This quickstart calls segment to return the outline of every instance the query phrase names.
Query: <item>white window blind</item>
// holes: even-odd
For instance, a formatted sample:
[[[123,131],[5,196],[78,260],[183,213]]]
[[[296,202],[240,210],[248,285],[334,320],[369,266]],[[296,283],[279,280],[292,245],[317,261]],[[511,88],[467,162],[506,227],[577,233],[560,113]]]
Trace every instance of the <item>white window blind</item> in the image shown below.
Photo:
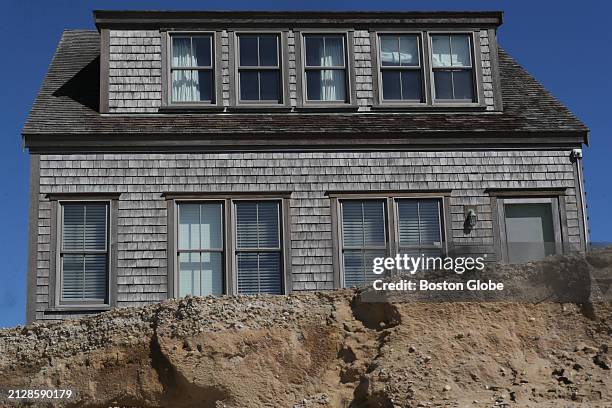
[[[397,223],[400,253],[412,256],[420,256],[423,254],[427,256],[437,256],[441,255],[442,243],[441,218],[441,207],[439,199],[396,199],[398,221]]]
[[[223,295],[223,277],[224,273],[223,258],[224,249],[223,240],[223,205],[219,203],[178,203],[178,210],[179,225],[178,230],[178,291],[180,297],[191,295],[195,296],[218,295]]]
[[[341,202],[342,220],[342,250],[344,269],[344,282],[346,287],[360,286],[380,277],[373,273],[373,258],[378,257],[384,257],[387,251],[385,204],[384,200],[347,200]]]
[[[103,303],[107,301],[108,273],[108,203],[100,202],[91,202],[89,203],[62,203],[61,207],[62,215],[62,235],[60,253],[61,281],[61,301],[87,301]]]
[[[255,294],[259,293],[276,294],[283,294],[283,289],[280,226],[280,207],[278,201],[237,201],[235,205],[235,217],[237,284],[239,294]]]

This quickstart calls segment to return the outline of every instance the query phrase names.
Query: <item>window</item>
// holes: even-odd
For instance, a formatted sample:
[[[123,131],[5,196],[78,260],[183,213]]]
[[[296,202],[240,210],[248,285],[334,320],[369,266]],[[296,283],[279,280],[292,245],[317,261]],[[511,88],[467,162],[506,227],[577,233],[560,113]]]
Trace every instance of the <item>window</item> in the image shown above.
[[[224,253],[223,224],[223,203],[207,202],[205,203],[178,203],[178,243],[177,247],[178,263],[178,293],[181,298],[187,295],[201,296],[212,295],[223,295],[223,283],[224,269],[223,261]]]
[[[345,36],[336,34],[322,35],[318,35],[309,34],[304,36],[305,60],[306,94],[307,101],[337,102],[347,102],[347,88]]]
[[[349,287],[358,286],[378,278],[373,272],[373,258],[386,256],[387,250],[385,200],[367,200],[363,201],[353,200],[341,201],[342,225],[342,253],[344,269],[344,284]]]
[[[556,198],[548,198],[518,199],[505,198],[500,200],[500,215],[502,239],[504,243],[504,259],[510,263],[521,263],[539,259],[561,252],[561,235],[560,231],[558,203]]]
[[[255,294],[259,293],[276,294],[283,294],[281,234],[280,229],[280,203],[276,201],[235,201],[235,257],[237,280],[237,294]]]
[[[396,199],[397,215],[397,221],[399,252],[403,254],[407,254],[411,256],[441,256],[442,249],[441,209],[440,201],[436,199]]]
[[[422,73],[420,51],[420,36],[412,34],[392,35],[386,34],[379,36],[379,51],[380,71],[382,86],[382,99],[385,100],[423,102],[423,98]]]
[[[394,256],[397,247],[397,253],[415,257],[422,256],[442,256],[444,251],[443,244],[442,200],[438,198],[398,198],[368,199],[352,199],[340,200],[340,246],[343,282],[345,287],[360,286],[381,277],[373,272],[373,259],[379,257]],[[396,207],[394,211],[387,211],[387,205]],[[392,224],[396,230],[389,231]]]
[[[109,260],[108,245],[108,222],[109,206],[108,202],[61,202],[60,207],[61,227],[61,239],[59,253],[60,279],[59,285],[61,294],[60,299],[61,303],[79,303],[104,304],[108,303]]]
[[[434,88],[434,99],[437,101],[467,101],[472,102],[475,100],[473,67],[472,60],[472,55],[471,36],[467,34],[436,34],[431,36],[431,52]]]
[[[171,84],[171,101],[175,103],[184,103],[203,102],[214,103],[214,79],[213,34],[201,34],[196,35],[171,35],[171,62],[170,66]]]
[[[279,36],[274,34],[239,34],[238,39],[239,48],[238,57],[239,95],[241,102],[258,102],[281,103],[282,97],[281,76],[279,46]]]

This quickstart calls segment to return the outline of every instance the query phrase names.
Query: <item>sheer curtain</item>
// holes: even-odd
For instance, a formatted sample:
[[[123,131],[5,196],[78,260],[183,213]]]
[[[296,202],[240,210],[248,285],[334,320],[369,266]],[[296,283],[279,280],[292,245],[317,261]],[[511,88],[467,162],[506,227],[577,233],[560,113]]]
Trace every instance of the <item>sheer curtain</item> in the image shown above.
[[[178,102],[193,101],[200,101],[200,91],[198,70],[174,70],[172,74],[172,92],[173,100]],[[192,53],[190,38],[173,38],[172,61],[172,68],[189,67],[194,66],[195,62]]]
[[[345,70],[333,69],[335,70],[321,70],[321,99],[325,101],[345,100]],[[321,60],[320,66],[324,67],[335,67],[344,66],[343,38],[338,37],[326,37],[320,46],[325,48],[320,50]]]

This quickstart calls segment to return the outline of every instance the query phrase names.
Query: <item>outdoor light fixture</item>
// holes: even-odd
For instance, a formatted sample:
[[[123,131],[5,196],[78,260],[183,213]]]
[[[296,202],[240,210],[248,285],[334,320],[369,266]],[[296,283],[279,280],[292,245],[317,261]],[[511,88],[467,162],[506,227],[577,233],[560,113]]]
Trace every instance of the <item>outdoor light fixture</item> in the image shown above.
[[[468,233],[475,227],[477,220],[477,213],[475,209],[473,208],[468,208],[466,212],[466,216],[464,224],[464,230],[467,234]]]

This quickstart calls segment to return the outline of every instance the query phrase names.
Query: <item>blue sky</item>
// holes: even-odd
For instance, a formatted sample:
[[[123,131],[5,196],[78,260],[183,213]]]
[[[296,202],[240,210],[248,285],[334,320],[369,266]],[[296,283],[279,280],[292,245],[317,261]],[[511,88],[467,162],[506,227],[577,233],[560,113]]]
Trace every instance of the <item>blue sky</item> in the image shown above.
[[[612,241],[612,197],[610,192],[612,165],[612,113],[610,109],[612,52],[612,31],[608,29],[612,3],[605,1],[467,1],[414,1],[356,0],[346,1],[318,0],[282,2],[276,1],[134,1],[130,0],[110,1],[63,0],[45,1],[4,0],[0,24],[4,57],[0,66],[2,86],[0,136],[1,223],[4,227],[0,234],[0,328],[23,323],[25,319],[25,293],[27,244],[28,157],[21,144],[20,130],[64,28],[94,28],[91,11],[95,9],[125,9],[294,10],[501,10],[505,12],[505,21],[499,32],[499,43],[549,90],[591,128],[591,146],[584,151],[586,187],[592,241]]]

